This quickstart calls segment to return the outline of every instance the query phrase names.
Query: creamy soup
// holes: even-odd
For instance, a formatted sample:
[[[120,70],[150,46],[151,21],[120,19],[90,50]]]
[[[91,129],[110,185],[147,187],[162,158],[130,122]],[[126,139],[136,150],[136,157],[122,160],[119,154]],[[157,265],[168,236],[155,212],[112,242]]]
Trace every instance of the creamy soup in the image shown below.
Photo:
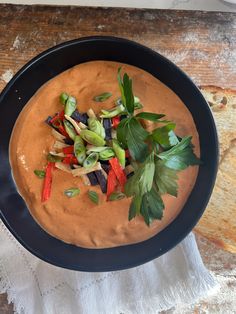
[[[191,114],[177,95],[161,82],[148,73],[136,67],[120,63],[104,61],[94,61],[78,65],[60,74],[42,86],[23,109],[17,120],[12,134],[10,146],[10,159],[14,178],[20,193],[25,200],[31,214],[44,230],[55,237],[65,242],[88,248],[100,248],[113,247],[143,241],[155,235],[168,225],[179,214],[189,195],[194,185],[198,171],[198,166],[191,166],[178,174],[178,198],[168,195],[163,196],[165,206],[163,220],[155,221],[148,228],[141,215],[128,222],[128,214],[131,198],[126,198],[112,202],[106,201],[106,195],[102,193],[99,186],[92,187],[99,195],[99,205],[92,203],[87,194],[88,189],[79,177],[75,177],[58,169],[53,172],[53,181],[50,199],[46,202],[41,202],[41,194],[43,183],[34,173],[34,169],[42,169],[46,164],[46,156],[55,141],[50,129],[44,122],[47,117],[61,110],[62,106],[59,101],[59,95],[65,91],[77,98],[77,107],[80,112],[86,112],[88,108],[92,108],[97,115],[103,109],[114,107],[114,102],[120,95],[117,79],[117,69],[122,65],[122,71],[127,72],[133,81],[134,94],[139,97],[144,106],[144,111],[166,114],[166,118],[175,122],[176,126],[175,133],[180,136],[192,135],[192,141],[195,146],[195,152],[198,157],[200,153],[198,134]],[[94,96],[102,93],[107,90],[113,94],[107,101],[100,103],[92,101]],[[63,191],[71,187],[79,187],[81,191],[79,196],[72,198],[65,197]]]

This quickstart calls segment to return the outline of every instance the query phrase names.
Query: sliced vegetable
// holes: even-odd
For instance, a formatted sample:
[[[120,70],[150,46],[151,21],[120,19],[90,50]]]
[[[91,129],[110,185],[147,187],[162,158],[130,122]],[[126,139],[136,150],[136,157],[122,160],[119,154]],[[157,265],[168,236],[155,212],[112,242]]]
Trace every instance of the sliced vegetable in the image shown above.
[[[93,109],[89,108],[91,109],[88,109],[87,114],[89,118],[96,118],[96,114],[94,113]]]
[[[103,170],[104,170],[106,174],[108,174],[110,169],[110,165],[105,163],[102,161],[101,162],[101,166]]]
[[[71,198],[76,196],[80,194],[80,189],[78,188],[71,188],[66,190],[65,189],[64,194],[69,198]]]
[[[123,112],[124,112],[124,108],[125,110],[124,106],[120,105],[122,106],[118,106],[113,108],[109,110],[103,110],[103,109],[101,110],[102,114],[101,113],[100,118],[112,118],[118,115]]]
[[[84,114],[79,113],[79,111],[77,109],[72,113],[71,117],[78,122],[81,122],[85,124],[86,125],[87,123],[88,117],[87,113],[82,113]]]
[[[99,183],[101,189],[103,193],[106,193],[107,189],[107,181],[102,171],[103,170],[96,170],[95,173],[97,179]]]
[[[107,200],[108,200],[110,196],[114,191],[116,187],[117,183],[116,175],[113,169],[110,169],[108,173],[107,182]]]
[[[113,148],[116,155],[118,159],[120,164],[121,164],[122,168],[125,168],[125,164],[126,160],[125,161],[126,154],[124,149],[122,148],[121,147],[116,139],[113,139],[112,144],[113,142]]]
[[[103,125],[105,129],[105,138],[106,140],[110,140],[112,138],[111,135],[111,127],[112,129],[111,119],[109,118],[104,118],[103,121]]]
[[[74,143],[74,141],[68,137],[64,139],[64,143],[68,145],[73,145]]]
[[[69,97],[69,95],[67,93],[63,92],[62,94],[61,92],[60,98],[60,102],[64,105],[65,105]]]
[[[80,134],[81,130],[80,126],[79,125],[75,120],[70,117],[66,115],[65,116],[66,120],[68,120],[72,125],[77,133],[78,134]]]
[[[63,123],[64,122],[65,129],[70,138],[74,141],[75,137],[77,134],[73,126],[68,120],[64,119]]]
[[[117,128],[120,122],[120,117],[118,116],[114,117],[112,119],[112,124],[113,128]]]
[[[73,154],[74,152],[74,146],[70,145],[72,146],[63,147],[62,150],[64,154]]]
[[[62,110],[62,111],[58,113],[51,119],[50,123],[52,124],[57,121],[59,120],[63,120],[64,116],[64,110]]]
[[[70,146],[62,142],[57,140],[57,142],[56,140],[54,144],[53,145],[54,150],[55,149],[59,149],[60,150],[64,148],[68,147]]]
[[[109,162],[116,175],[117,178],[122,188],[124,188],[124,186],[126,182],[127,181],[126,176],[117,158],[113,158],[109,160]]]
[[[75,97],[71,96],[69,96],[66,101],[65,108],[65,115],[70,116],[71,116],[74,111],[75,111],[76,107],[76,101]]]
[[[105,144],[105,140],[100,136],[94,132],[90,130],[81,130],[80,136],[87,142],[90,144],[94,145],[95,146],[104,146]]]
[[[52,170],[54,169],[55,165],[56,164],[52,162],[48,162],[47,166],[46,167],[45,177],[44,179],[42,195],[42,202],[43,202],[47,201],[50,197],[51,193],[52,177]]]
[[[41,170],[34,170],[34,174],[38,177],[40,178],[44,178],[45,176],[45,171]]]
[[[100,136],[104,139],[105,137],[105,130],[103,126],[100,121],[97,120],[97,118],[89,118],[88,121],[88,126],[90,130],[94,132]]]
[[[113,201],[120,200],[126,197],[124,193],[120,192],[114,192],[112,193],[111,193],[109,197],[109,201]]]
[[[65,159],[64,157],[62,162],[65,164],[77,164],[78,162],[77,158],[73,155],[69,155],[71,156],[66,156]]]
[[[56,130],[54,129],[52,129],[52,135],[58,140],[62,142],[63,141],[67,138]]]
[[[92,152],[96,152],[99,153],[107,149],[107,147],[103,146],[99,147],[91,145],[88,144],[86,147],[86,151],[87,149],[86,153],[89,154]]]
[[[78,124],[81,129],[86,129],[89,127],[87,125],[81,122],[78,123]]]
[[[102,160],[108,160],[115,156],[114,150],[112,148],[108,147],[107,146],[104,150],[99,153],[99,159]]]
[[[48,161],[52,163],[58,162],[62,161],[63,157],[59,156],[56,156],[49,153],[46,158],[47,160]]]
[[[95,203],[96,204],[100,203],[99,202],[99,199],[98,194],[94,191],[90,190],[89,192],[88,190],[88,195],[91,201]]]
[[[99,95],[94,97],[93,100],[97,102],[103,102],[110,98],[112,95],[113,94],[109,92],[105,92]]]
[[[83,140],[80,136],[76,135],[78,136],[75,136],[74,143],[74,152],[75,156],[77,159],[79,163],[79,164],[83,164],[84,161],[86,157],[86,151]]]
[[[87,169],[93,167],[94,167],[94,166],[97,162],[99,156],[98,153],[92,153],[84,160],[83,164],[83,167]]]
[[[61,162],[56,162],[55,165],[55,167],[65,172],[70,173],[71,173],[71,168],[68,164],[64,164]]]
[[[76,177],[77,176],[81,176],[97,170],[101,170],[102,168],[101,169],[101,165],[98,161],[94,166],[95,167],[87,168],[87,169],[83,167],[82,167],[75,169],[71,170],[72,175]]]
[[[94,186],[98,185],[98,181],[96,176],[95,173],[96,172],[90,172],[92,173],[88,173],[87,176],[89,180],[91,185]]]

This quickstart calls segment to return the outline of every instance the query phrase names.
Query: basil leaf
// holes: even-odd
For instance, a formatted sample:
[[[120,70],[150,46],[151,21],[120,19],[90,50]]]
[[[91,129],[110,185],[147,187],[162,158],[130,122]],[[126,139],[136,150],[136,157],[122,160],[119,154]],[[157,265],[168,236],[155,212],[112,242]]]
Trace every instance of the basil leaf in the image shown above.
[[[170,123],[162,127],[156,129],[152,132],[152,136],[153,140],[159,144],[165,149],[166,149],[179,143],[179,141],[177,137],[173,131],[175,128],[176,124],[174,123]]]
[[[165,194],[167,193],[173,196],[177,197],[178,186],[177,181],[178,180],[177,171],[173,169],[166,167],[163,161],[160,160],[155,163],[155,182],[156,184],[160,194]]]
[[[140,209],[141,207],[142,197],[138,195],[136,196],[134,196],[129,209],[129,215],[128,217],[129,221],[135,217],[136,216],[140,214]]]
[[[183,170],[187,168],[188,166],[193,165],[199,165],[200,161],[196,156],[193,151],[193,147],[191,143],[192,136],[187,136],[189,137],[184,137],[178,144],[172,147],[172,148],[157,155],[161,160],[163,160],[166,167],[177,170]]]
[[[133,159],[141,162],[145,160],[148,154],[148,145],[144,142],[149,134],[141,125],[135,118],[131,118],[127,126],[126,136],[127,144],[130,154]]]
[[[121,68],[119,68],[118,71],[118,82],[120,89],[121,95],[121,99],[123,104],[128,112],[128,113],[133,114],[134,110],[134,97],[132,89],[132,81],[127,74],[128,73],[125,73],[122,81],[121,74]]]
[[[105,92],[99,95],[94,97],[93,100],[97,102],[103,102],[110,98],[112,95],[113,94],[109,92]]]
[[[90,191],[92,190],[88,191],[88,195],[91,201],[95,203],[96,204],[100,203],[99,202],[99,199],[98,194],[94,191]]]
[[[65,190],[64,193],[68,198],[71,198],[76,196],[79,195],[80,191],[80,189],[78,188],[72,188]]]
[[[46,173],[44,172],[46,171],[40,170],[34,170],[34,174],[40,178],[44,178]]]
[[[121,143],[123,148],[127,148],[127,138],[126,140],[127,132],[127,127],[130,120],[130,118],[126,118],[122,120],[121,120],[117,128],[117,138],[120,143]]]
[[[114,192],[109,196],[109,200],[112,201],[120,200],[124,198],[125,198],[125,194],[120,192]]]
[[[144,218],[145,222],[149,226],[154,219],[162,220],[163,214],[164,204],[162,199],[158,193],[155,189],[156,188],[152,188],[152,190],[148,192],[144,195],[142,199],[141,210],[140,212]]]
[[[139,113],[134,117],[139,118],[155,122],[159,122],[159,119],[165,116],[164,114],[159,114],[147,112],[143,112]]]

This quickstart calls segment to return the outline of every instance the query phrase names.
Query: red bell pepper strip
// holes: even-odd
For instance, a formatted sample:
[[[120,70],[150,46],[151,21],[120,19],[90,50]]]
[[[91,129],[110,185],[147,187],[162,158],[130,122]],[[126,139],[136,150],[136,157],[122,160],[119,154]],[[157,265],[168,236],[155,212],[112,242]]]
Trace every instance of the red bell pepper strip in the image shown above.
[[[43,185],[42,198],[42,202],[44,202],[48,200],[50,196],[51,192],[52,178],[52,171],[55,167],[55,163],[53,162],[48,162],[46,169],[46,171]]]
[[[67,155],[67,156],[63,158],[62,162],[65,164],[78,164],[78,160],[77,159],[74,155],[70,154]]]
[[[59,132],[64,136],[68,138],[69,138],[69,136],[66,131],[63,125],[60,125],[58,128]]]
[[[62,149],[63,153],[66,154],[73,154],[74,150],[74,146],[72,144],[71,146],[65,147]]]
[[[51,125],[52,124],[59,120],[63,120],[64,118],[64,110],[62,110],[62,111],[56,114],[50,121]]]
[[[112,119],[112,126],[113,128],[117,128],[120,122],[120,117],[118,116],[114,117]]]
[[[108,173],[107,180],[107,199],[108,201],[109,197],[115,190],[117,182],[116,175],[113,169],[111,168]]]
[[[124,186],[127,180],[126,176],[117,158],[115,157],[111,159],[110,158],[109,162],[122,188],[123,191],[124,187]]]

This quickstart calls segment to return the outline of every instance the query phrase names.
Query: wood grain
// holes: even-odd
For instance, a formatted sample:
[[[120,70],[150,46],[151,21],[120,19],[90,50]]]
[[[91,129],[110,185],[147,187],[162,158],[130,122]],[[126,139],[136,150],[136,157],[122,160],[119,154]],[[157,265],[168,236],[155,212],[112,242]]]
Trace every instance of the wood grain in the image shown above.
[[[196,83],[202,85],[219,85],[223,87],[236,88],[236,14],[231,13],[188,11],[154,10],[130,9],[102,8],[68,7],[38,6],[0,5],[0,90],[2,90],[11,76],[33,57],[47,48],[65,41],[83,36],[96,35],[113,35],[131,39],[148,46],[164,55],[173,61],[191,76]],[[198,243],[204,261],[207,267],[223,278],[230,285],[229,290],[236,286],[236,281],[232,279],[235,275],[235,256],[218,250],[213,244],[199,238]],[[211,313],[223,313],[227,301],[222,293],[224,301],[206,300],[186,310],[181,309],[179,313],[206,313],[205,310]],[[6,295],[0,295],[0,314],[8,314],[13,313],[13,305],[7,305]],[[230,314],[234,311],[228,303]],[[168,313],[174,313],[171,309]]]

